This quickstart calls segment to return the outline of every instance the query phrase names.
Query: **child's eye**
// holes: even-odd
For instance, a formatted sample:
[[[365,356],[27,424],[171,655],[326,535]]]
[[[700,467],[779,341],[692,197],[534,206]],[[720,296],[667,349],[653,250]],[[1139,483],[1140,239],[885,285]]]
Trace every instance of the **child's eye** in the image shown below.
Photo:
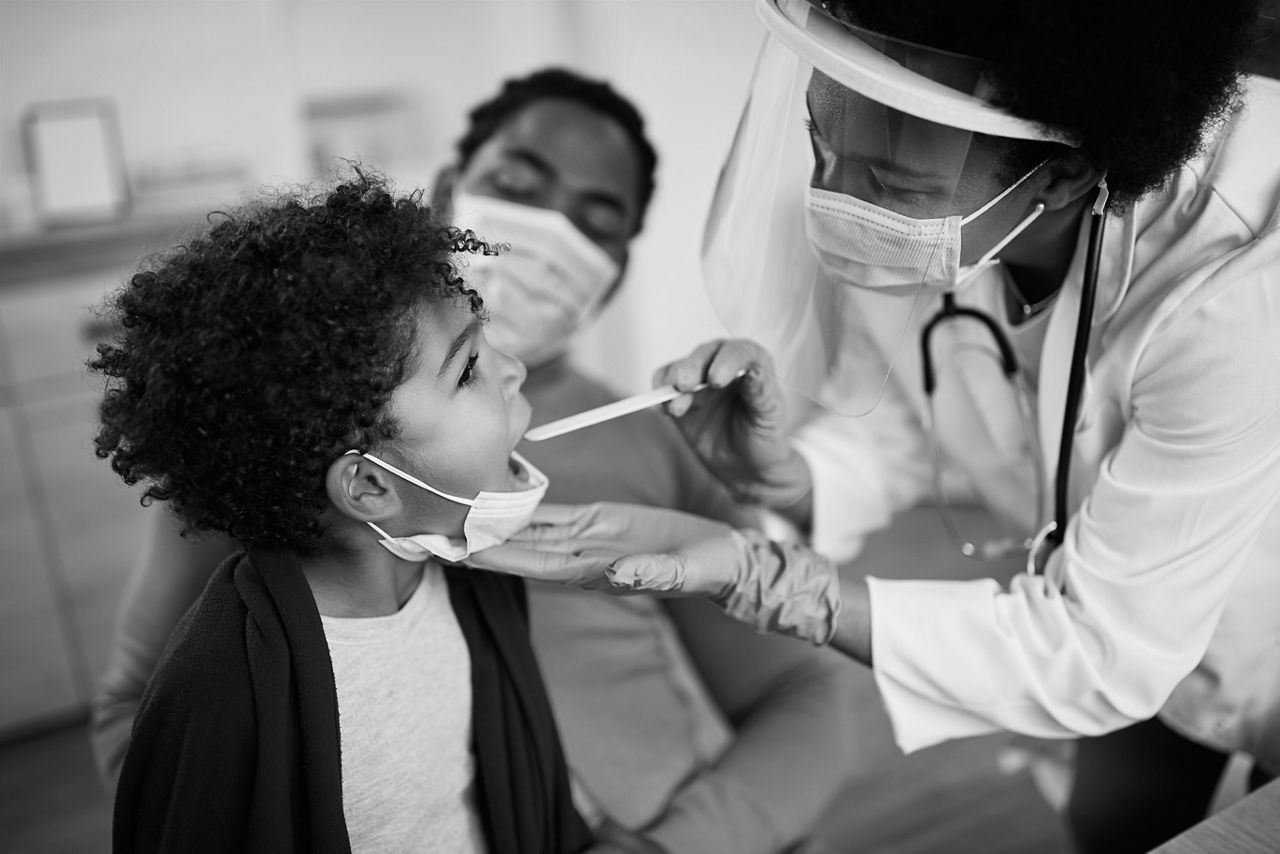
[[[474,382],[478,376],[478,372],[476,368],[478,361],[478,353],[471,355],[467,361],[463,371],[460,376],[458,386],[463,387],[467,386]]]

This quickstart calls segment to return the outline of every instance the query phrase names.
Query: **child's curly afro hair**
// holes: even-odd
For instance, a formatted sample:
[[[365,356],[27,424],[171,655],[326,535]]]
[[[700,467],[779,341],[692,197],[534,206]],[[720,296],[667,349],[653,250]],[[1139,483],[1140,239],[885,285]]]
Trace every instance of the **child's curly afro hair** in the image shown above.
[[[203,235],[151,260],[107,301],[108,319],[120,330],[111,343],[101,344],[88,366],[106,378],[96,450],[128,484],[145,483],[142,501],[166,500],[188,528],[225,532],[245,544],[313,549],[323,538],[320,515],[327,503],[323,483],[327,464],[350,448],[366,448],[397,433],[385,405],[405,376],[418,312],[443,301],[464,301],[475,314],[484,312],[480,297],[465,284],[450,256],[457,252],[493,251],[473,234],[439,224],[419,194],[396,198],[382,178],[357,169],[346,181],[324,194],[276,193],[234,213],[213,215],[214,224]]]

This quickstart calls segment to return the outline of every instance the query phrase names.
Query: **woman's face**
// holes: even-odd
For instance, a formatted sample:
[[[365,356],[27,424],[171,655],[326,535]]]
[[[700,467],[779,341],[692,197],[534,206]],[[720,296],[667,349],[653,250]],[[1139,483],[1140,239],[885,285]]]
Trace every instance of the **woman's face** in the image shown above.
[[[457,180],[457,189],[478,195],[493,197],[563,213],[575,227],[621,265],[625,265],[629,243],[635,233],[641,212],[639,195],[640,163],[634,146],[621,123],[584,105],[563,98],[547,98],[533,102],[512,117],[477,150]]]
[[[850,90],[815,69],[810,79],[806,98],[810,118],[809,133],[815,161],[810,183],[812,187],[851,196],[915,220],[970,215],[1008,188],[1003,161],[1008,145],[986,136],[908,116]],[[991,209],[965,226],[962,263],[971,263],[1021,221],[1033,207],[1044,176],[1033,175]]]
[[[389,461],[443,492],[470,499],[482,491],[514,491],[526,486],[511,465],[511,452],[529,425],[530,405],[520,391],[526,372],[520,361],[488,345],[481,322],[462,299],[429,305],[419,310],[415,347],[407,379],[391,394],[390,410],[400,427],[400,435],[382,451]],[[446,502],[417,487],[408,485],[404,495],[410,496],[411,507],[438,514]],[[459,534],[467,506],[449,503],[454,530],[437,530],[433,533]]]

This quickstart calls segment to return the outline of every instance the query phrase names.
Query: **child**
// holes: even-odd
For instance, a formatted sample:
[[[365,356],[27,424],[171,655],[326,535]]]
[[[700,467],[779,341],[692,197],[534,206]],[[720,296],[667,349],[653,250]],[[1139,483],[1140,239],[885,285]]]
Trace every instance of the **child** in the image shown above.
[[[543,475],[511,453],[529,421],[522,364],[485,343],[481,301],[450,261],[451,253],[492,251],[472,234],[439,225],[419,195],[394,199],[380,179],[357,172],[353,179],[315,200],[284,196],[231,215],[138,274],[115,296],[111,308],[124,331],[89,364],[107,379],[97,451],[128,484],[144,483],[144,500],[164,500],[188,528],[226,533],[248,549],[224,562],[174,633],[142,702],[117,792],[113,836],[116,851],[580,851],[590,843],[588,832],[571,805],[561,748],[528,641],[524,591],[518,580],[441,565],[500,541],[525,523],[547,485]]]

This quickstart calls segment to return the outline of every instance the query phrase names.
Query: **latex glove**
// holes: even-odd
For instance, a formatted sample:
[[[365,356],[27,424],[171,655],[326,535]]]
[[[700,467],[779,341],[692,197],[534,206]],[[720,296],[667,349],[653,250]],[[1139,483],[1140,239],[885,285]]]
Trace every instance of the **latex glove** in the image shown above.
[[[685,395],[665,405],[684,437],[710,471],[726,484],[738,501],[778,509],[787,507],[806,495],[812,487],[807,465],[791,445],[786,433],[787,419],[785,400],[769,353],[751,340],[723,339],[702,344],[686,357],[660,368],[654,375],[654,386],[670,384],[687,391],[705,381],[710,387],[694,395]]]
[[[529,525],[500,545],[473,554],[464,562],[469,566],[592,589],[604,589],[620,593],[609,580],[606,570],[615,560],[629,553],[670,551],[698,541],[728,534],[733,529],[724,523],[687,513],[645,506],[606,502],[584,505],[543,504],[536,509]]]
[[[824,646],[834,634],[840,607],[839,581],[834,562],[797,543],[773,543],[758,531],[738,531],[721,523],[673,510],[603,502],[577,507],[550,505],[539,509],[531,525],[504,544],[476,553],[467,561],[471,566],[596,589],[704,597],[718,604],[727,614],[763,632],[783,634]]]

